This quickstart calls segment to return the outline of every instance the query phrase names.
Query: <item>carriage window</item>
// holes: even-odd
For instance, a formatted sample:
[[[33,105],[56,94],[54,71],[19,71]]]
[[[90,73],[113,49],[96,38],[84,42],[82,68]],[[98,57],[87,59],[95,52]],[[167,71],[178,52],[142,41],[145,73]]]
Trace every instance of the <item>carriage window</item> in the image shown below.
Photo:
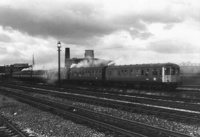
[[[118,75],[120,75],[120,69],[118,72]]]
[[[112,71],[110,69],[109,74],[110,75],[112,75]]]
[[[159,75],[162,75],[162,69],[159,69]]]
[[[165,75],[170,75],[170,68],[168,67],[166,68],[165,69]]]
[[[158,74],[156,69],[153,69],[152,74],[153,76],[157,76]]]
[[[145,74],[147,77],[149,73],[149,69],[147,69]]]
[[[141,75],[144,75],[144,70],[141,70]]]
[[[140,70],[138,68],[136,71],[136,75],[140,75]]]
[[[127,70],[124,70],[124,74],[127,75]]]
[[[129,75],[132,76],[134,75],[134,71],[132,70],[131,69]]]
[[[99,71],[99,75],[101,75],[101,71]]]

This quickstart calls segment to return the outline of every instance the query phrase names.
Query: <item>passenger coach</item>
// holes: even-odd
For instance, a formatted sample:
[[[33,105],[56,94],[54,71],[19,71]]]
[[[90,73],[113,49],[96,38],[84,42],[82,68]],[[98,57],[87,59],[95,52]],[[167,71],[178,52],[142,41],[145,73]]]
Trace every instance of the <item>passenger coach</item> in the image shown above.
[[[177,87],[178,84],[180,84],[180,78],[179,73],[180,69],[178,65],[177,64],[169,63],[166,63],[162,64],[148,64],[132,65],[114,66],[110,66],[106,68],[106,79],[107,83],[111,84],[124,85],[126,86],[140,88],[140,87],[149,88],[173,88]]]

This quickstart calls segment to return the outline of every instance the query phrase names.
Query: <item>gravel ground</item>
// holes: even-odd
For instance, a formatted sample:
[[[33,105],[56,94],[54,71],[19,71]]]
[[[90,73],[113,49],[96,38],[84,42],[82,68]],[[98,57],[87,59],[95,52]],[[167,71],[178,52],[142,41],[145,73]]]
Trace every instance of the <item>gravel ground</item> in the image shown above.
[[[72,105],[78,106],[84,108],[85,108],[98,112],[100,112],[115,116],[130,120],[147,124],[157,127],[163,128],[166,129],[173,131],[180,132],[195,137],[200,137],[200,122],[199,124],[191,125],[184,123],[174,121],[170,121],[165,119],[158,118],[154,116],[150,115],[145,115],[141,114],[133,113],[128,112],[110,108],[98,106],[93,105],[85,103],[75,102],[59,98],[52,97],[47,95],[35,94],[33,95],[36,96],[44,98],[58,101]]]
[[[0,111],[3,115],[7,117],[20,126],[20,127],[28,132],[38,136],[39,137],[103,137],[107,136],[103,133],[100,133],[94,130],[89,128],[72,122],[46,112],[41,111],[28,105],[21,103],[9,98],[0,95]],[[104,107],[97,106],[84,103],[70,101],[68,100],[52,97],[47,95],[33,94],[35,96],[42,97],[48,99],[60,101],[64,103],[81,107],[89,109],[98,112],[100,112],[135,121],[140,122],[151,125],[179,132],[190,135],[196,137],[200,137],[200,124],[192,125],[187,124],[174,121],[170,121],[153,116],[149,115],[145,115],[123,111],[115,109]]]
[[[98,132],[92,129],[82,125],[74,123],[70,120],[66,120],[60,117],[47,112],[42,111],[38,109],[32,107],[26,104],[21,103],[13,99],[0,95],[0,113],[15,123],[22,129],[29,133],[38,137],[105,137],[107,136],[103,133]],[[109,137],[111,137],[110,134]]]

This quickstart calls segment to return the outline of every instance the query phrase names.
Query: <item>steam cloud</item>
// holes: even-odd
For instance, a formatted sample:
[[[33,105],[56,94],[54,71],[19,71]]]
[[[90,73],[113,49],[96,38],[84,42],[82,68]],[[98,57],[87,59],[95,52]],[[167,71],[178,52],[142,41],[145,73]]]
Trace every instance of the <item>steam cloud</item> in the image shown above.
[[[82,61],[77,64],[72,64],[70,68],[74,68],[87,67],[95,67],[108,66],[115,65],[115,63],[111,61],[102,60],[98,59],[94,59],[88,58]]]

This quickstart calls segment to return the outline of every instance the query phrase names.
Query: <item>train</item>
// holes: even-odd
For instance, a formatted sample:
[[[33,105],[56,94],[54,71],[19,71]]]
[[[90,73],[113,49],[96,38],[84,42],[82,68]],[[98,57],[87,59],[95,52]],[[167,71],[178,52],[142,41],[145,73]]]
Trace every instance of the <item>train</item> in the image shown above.
[[[146,64],[124,65],[107,66],[93,67],[87,67],[71,68],[67,71],[61,74],[61,79],[67,82],[81,84],[79,83],[90,84],[99,84],[107,86],[113,86],[137,88],[154,89],[174,89],[180,85],[181,84],[180,77],[180,69],[179,65],[172,63],[159,63],[155,64]],[[14,72],[12,76],[13,78],[28,79],[38,79],[46,81],[52,77],[52,72],[50,73],[49,71],[43,70],[36,70],[38,71],[30,70],[25,70],[27,71],[15,72]],[[56,74],[54,73],[54,75],[58,75]]]

